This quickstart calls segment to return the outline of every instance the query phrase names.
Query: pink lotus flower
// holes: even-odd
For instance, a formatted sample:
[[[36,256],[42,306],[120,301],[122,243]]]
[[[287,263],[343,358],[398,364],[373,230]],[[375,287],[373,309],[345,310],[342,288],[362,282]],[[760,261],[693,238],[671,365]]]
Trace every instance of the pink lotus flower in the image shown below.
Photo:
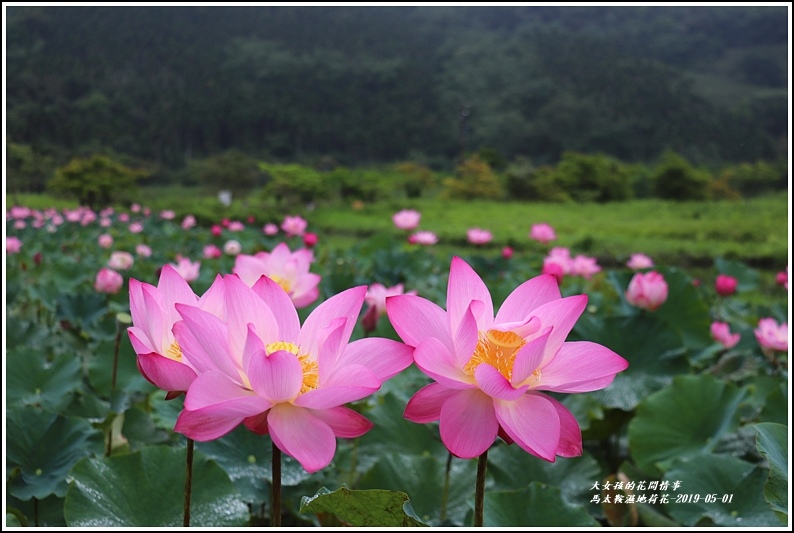
[[[514,250],[510,247],[507,246],[502,248],[501,254],[504,259],[508,259],[512,258],[514,254]]]
[[[392,220],[396,228],[407,231],[415,229],[419,224],[421,218],[421,214],[415,210],[403,209],[393,215]]]
[[[601,271],[601,267],[597,265],[595,258],[589,257],[582,255],[578,255],[572,260],[571,267],[571,274],[581,276],[586,279],[590,279],[595,274]]]
[[[130,232],[135,234],[140,233],[142,232],[144,228],[142,223],[140,222],[133,222],[129,224],[128,228]]]
[[[307,249],[300,249],[292,253],[286,243],[280,243],[270,252],[260,252],[254,255],[241,254],[237,256],[233,270],[247,286],[252,286],[264,275],[275,281],[290,297],[296,307],[300,308],[310,305],[319,297],[319,290],[317,286],[322,278],[318,275],[308,271],[314,259],[312,251]]]
[[[103,234],[98,237],[98,243],[100,247],[104,248],[108,248],[112,246],[114,241],[113,237],[109,234]]]
[[[785,271],[777,272],[775,279],[776,284],[783,286],[788,291],[788,265]]]
[[[172,220],[176,217],[176,213],[172,210],[162,210],[159,217],[165,220]]]
[[[788,327],[786,322],[779,325],[774,318],[768,317],[759,320],[758,328],[754,330],[755,337],[762,348],[768,350],[784,352],[788,352]]]
[[[304,245],[308,248],[312,248],[317,245],[318,240],[318,236],[314,233],[308,232],[303,235],[303,241]]]
[[[136,254],[142,257],[150,257],[152,253],[151,249],[148,245],[144,244],[138,244],[136,247]]]
[[[134,257],[129,252],[119,251],[112,252],[109,260],[107,266],[115,270],[127,270],[133,266],[134,262]]]
[[[237,256],[242,250],[242,246],[240,242],[236,240],[228,240],[224,245],[224,252],[228,255]]]
[[[231,221],[229,224],[228,229],[229,231],[236,232],[244,231],[245,230],[245,226],[242,222],[238,221]]]
[[[211,259],[218,258],[222,256],[222,250],[217,246],[213,244],[210,244],[203,247],[203,257],[206,259]]]
[[[556,247],[551,249],[547,257],[544,259],[542,273],[554,275],[558,282],[558,284],[562,283],[564,276],[573,272],[573,260],[570,256],[570,252],[568,248],[560,247]]]
[[[349,289],[327,300],[314,309],[301,327],[295,307],[280,286],[268,277],[262,277],[250,288],[233,274],[223,277],[226,300],[226,320],[193,306],[179,304],[175,306],[183,320],[174,325],[175,336],[185,358],[200,372],[190,386],[174,430],[198,441],[208,441],[221,437],[242,423],[252,432],[269,435],[280,450],[294,458],[309,472],[315,472],[330,464],[336,449],[336,437],[352,438],[365,434],[372,426],[371,421],[343,405],[364,398],[378,389],[383,382],[411,364],[411,349],[396,341],[378,338],[368,338],[348,343],[364,298],[366,288],[362,286]]]
[[[211,227],[211,234],[215,237],[219,237],[222,235],[223,229],[221,226],[216,224]]]
[[[543,223],[532,225],[529,237],[543,244],[547,244],[557,238],[555,231],[549,224]]]
[[[646,273],[637,273],[632,277],[625,295],[627,302],[636,307],[653,311],[660,307],[666,300],[668,296],[668,286],[662,274],[655,271],[650,271]]]
[[[278,226],[272,223],[268,223],[263,226],[262,230],[264,234],[270,236],[275,235],[279,232]]]
[[[16,254],[20,252],[23,244],[21,240],[16,237],[12,236],[8,236],[6,239],[6,254]]]
[[[97,274],[94,283],[94,287],[97,292],[111,294],[115,294],[120,290],[123,285],[123,277],[116,271],[103,266]]]
[[[729,325],[727,323],[719,322],[713,322],[710,327],[710,332],[713,339],[723,345],[724,348],[729,349],[736,345],[739,341],[741,337],[739,333],[731,333]]]
[[[485,244],[491,241],[493,237],[492,233],[488,230],[483,229],[479,228],[470,228],[467,232],[467,238],[468,242],[472,244],[479,245]]]
[[[498,435],[540,458],[553,462],[556,456],[576,456],[582,453],[581,431],[574,416],[557,400],[540,392],[544,390],[565,393],[588,392],[606,387],[628,364],[623,358],[601,345],[589,342],[563,342],[588,303],[586,294],[562,298],[557,284],[552,276],[541,275],[523,283],[508,296],[495,316],[491,295],[480,277],[459,257],[452,260],[448,284],[446,310],[423,298],[407,295],[389,297],[386,302],[388,315],[396,331],[407,345],[414,347],[414,360],[418,367],[436,381],[418,391],[409,401],[405,411],[405,418],[421,424],[440,420],[441,439],[450,452],[461,458],[477,457],[490,447]]]
[[[130,218],[128,213],[121,213],[118,218],[120,222],[128,222]]]
[[[130,208],[133,213],[137,213],[141,211],[141,208],[140,204],[137,203],[133,203]]]
[[[24,229],[27,225],[27,223],[23,220],[16,220],[14,224],[14,229]]]
[[[640,253],[636,253],[632,254],[629,260],[626,264],[629,268],[633,270],[637,270],[651,268],[655,265],[651,258],[644,254]]]
[[[130,278],[130,307],[133,324],[127,331],[132,345],[137,355],[137,364],[140,372],[147,380],[159,388],[169,392],[167,398],[172,398],[187,390],[197,374],[196,368],[183,357],[181,348],[172,331],[173,325],[181,319],[175,308],[175,303],[197,305],[202,308],[216,310],[220,315],[225,302],[223,288],[218,278],[201,300],[195,295],[180,273],[169,265],[165,265],[162,269],[157,287]]]
[[[190,229],[196,226],[196,220],[195,216],[189,214],[190,215],[186,215],[181,224],[181,227],[186,230]]]
[[[200,262],[198,261],[194,262],[185,257],[177,256],[177,263],[170,263],[169,265],[175,269],[186,282],[191,282],[197,279],[200,274]]]
[[[377,322],[380,317],[386,314],[386,298],[392,296],[404,294],[410,294],[415,295],[417,291],[413,290],[405,293],[403,284],[398,284],[392,287],[388,287],[379,283],[373,283],[368,287],[365,298],[365,301],[368,306],[362,318],[362,324],[366,332],[372,332],[377,326]]]
[[[716,278],[715,283],[715,288],[717,293],[722,296],[727,296],[731,295],[735,293],[738,285],[738,281],[737,278],[727,275],[723,274],[719,274]]]
[[[107,218],[101,218],[99,223],[100,227],[106,228],[111,226],[113,224],[112,223],[111,219]]]
[[[281,229],[289,236],[302,236],[305,231],[308,224],[306,220],[299,216],[293,216],[287,215],[281,225]]]
[[[416,244],[428,246],[436,244],[439,241],[435,233],[428,231],[418,231],[408,237],[408,242],[412,244]]]

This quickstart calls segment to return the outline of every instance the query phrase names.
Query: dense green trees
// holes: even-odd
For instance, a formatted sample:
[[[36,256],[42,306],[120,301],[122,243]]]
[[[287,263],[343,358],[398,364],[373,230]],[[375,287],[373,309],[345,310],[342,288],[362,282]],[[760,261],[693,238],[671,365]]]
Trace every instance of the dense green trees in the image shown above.
[[[606,154],[624,161],[650,163],[670,149],[695,163],[717,168],[728,163],[774,159],[787,147],[787,11],[785,7],[670,7],[604,8],[572,7],[52,7],[7,7],[7,129],[19,175],[36,176],[29,154],[51,154],[60,166],[76,155],[107,151],[149,162],[166,178],[190,163],[235,149],[259,160],[312,162],[326,156],[347,167],[398,161],[413,161],[452,171],[465,155],[489,147],[489,161],[529,158],[536,165],[556,164],[566,151]]]

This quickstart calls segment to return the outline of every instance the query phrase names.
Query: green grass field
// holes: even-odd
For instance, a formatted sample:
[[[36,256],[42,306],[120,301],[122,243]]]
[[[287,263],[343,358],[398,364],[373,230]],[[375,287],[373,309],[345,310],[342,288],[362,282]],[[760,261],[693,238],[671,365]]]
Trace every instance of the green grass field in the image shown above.
[[[345,248],[375,233],[388,232],[398,239],[405,238],[392,224],[391,217],[396,211],[406,208],[417,209],[422,215],[420,228],[435,232],[439,238],[438,251],[445,253],[467,245],[465,237],[467,228],[480,227],[491,231],[495,238],[482,252],[497,255],[503,246],[540,250],[545,248],[528,238],[531,224],[545,222],[555,227],[558,238],[552,245],[570,247],[572,252],[596,256],[603,265],[625,261],[631,253],[642,252],[661,262],[687,267],[711,265],[714,257],[737,259],[759,268],[772,270],[785,268],[789,255],[789,199],[786,193],[740,201],[681,202],[645,200],[606,204],[566,204],[426,199],[410,200],[403,198],[353,206],[336,202],[320,203],[317,207],[261,205],[253,200],[237,200],[228,208],[223,208],[214,197],[190,189],[171,187],[167,189],[144,188],[141,192],[141,202],[154,210],[175,209],[179,217],[191,213],[210,213],[219,220],[223,217],[243,219],[250,215],[256,216],[257,223],[281,221],[286,214],[300,214],[309,221],[309,230],[318,234],[325,245],[334,248]],[[75,203],[40,195],[21,195],[7,198],[7,207],[17,202],[34,208],[57,207],[75,207]]]

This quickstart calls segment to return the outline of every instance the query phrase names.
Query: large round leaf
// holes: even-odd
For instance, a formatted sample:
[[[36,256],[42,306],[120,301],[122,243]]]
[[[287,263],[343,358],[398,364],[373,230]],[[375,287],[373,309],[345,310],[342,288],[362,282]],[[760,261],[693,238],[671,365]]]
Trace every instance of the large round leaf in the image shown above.
[[[653,394],[640,403],[628,429],[629,449],[638,466],[644,471],[656,475],[666,470],[674,459],[714,449],[721,437],[735,430],[738,425],[738,408],[745,391],[706,375],[677,377],[670,386]]]
[[[67,492],[64,513],[67,524],[71,527],[182,527],[185,480],[185,449],[156,446],[129,455],[97,459],[86,459],[77,464],[70,474],[73,481]],[[225,472],[213,461],[196,452],[193,465],[191,508],[191,526],[218,527],[246,526],[249,513]]]
[[[9,477],[8,492],[23,501],[33,498],[42,499],[52,494],[63,496],[67,489],[66,477],[72,466],[85,456],[102,452],[102,432],[95,430],[85,419],[67,418],[31,407],[10,409],[7,413],[6,426],[6,466]]]
[[[629,367],[616,375],[615,379],[608,387],[588,394],[607,407],[630,411],[634,409],[639,402],[649,394],[660,389],[671,382],[674,376],[689,372],[689,366],[684,356],[679,334],[667,324],[647,314],[628,317],[610,317],[602,321],[591,319],[580,320],[575,331],[584,339],[601,344],[616,352],[629,362]]]
[[[30,347],[10,350],[6,353],[7,385],[6,398],[9,405],[25,405],[38,406],[51,411],[58,412],[65,408],[71,401],[74,393],[82,384],[80,359],[67,355],[56,356],[53,361],[48,361],[41,352]]]
[[[332,492],[323,487],[313,497],[303,497],[301,504],[300,513],[331,513],[347,524],[354,527],[420,527],[425,526],[414,514],[408,497],[405,493],[397,491],[375,490],[351,490],[346,487],[342,487]]]
[[[241,494],[242,500],[251,503],[268,502],[270,491],[269,487],[272,480],[272,440],[267,436],[257,435],[241,425],[222,438],[207,442],[196,443],[196,448],[219,463],[227,473]],[[296,460],[282,453],[282,486],[293,486],[312,476]]]
[[[665,505],[667,512],[682,524],[691,526],[698,525],[708,526],[713,525],[733,527],[764,527],[779,526],[780,522],[764,500],[763,494],[766,472],[757,466],[728,455],[704,453],[676,460],[663,478],[670,483],[669,500]],[[680,482],[679,488],[673,490],[675,482]]]
[[[559,489],[537,482],[532,482],[526,488],[512,491],[487,491],[485,495],[483,521],[485,527],[592,527],[600,525],[582,506],[573,505],[564,499]]]
[[[770,423],[760,423],[755,426],[758,433],[757,438],[757,446],[759,451],[767,460],[769,464],[769,475],[764,490],[764,497],[774,511],[788,514],[788,428],[782,424]]]

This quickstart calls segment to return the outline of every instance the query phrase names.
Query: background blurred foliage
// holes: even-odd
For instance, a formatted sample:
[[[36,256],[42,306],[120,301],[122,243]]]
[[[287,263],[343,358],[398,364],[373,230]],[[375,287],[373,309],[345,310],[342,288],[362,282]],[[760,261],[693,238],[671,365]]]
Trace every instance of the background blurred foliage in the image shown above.
[[[787,67],[788,28],[786,7],[384,7],[78,7],[20,6],[7,8],[7,115],[9,174],[23,190],[41,191],[44,171],[65,164],[74,157],[103,152],[144,161],[158,183],[182,181],[185,166],[236,149],[258,160],[312,164],[327,157],[348,168],[413,161],[452,173],[466,153],[478,153],[495,171],[522,156],[539,166],[556,164],[567,151],[604,154],[626,162],[650,164],[668,149],[713,172],[729,163],[772,161],[788,152]],[[38,161],[33,169],[28,162],[32,153]]]

